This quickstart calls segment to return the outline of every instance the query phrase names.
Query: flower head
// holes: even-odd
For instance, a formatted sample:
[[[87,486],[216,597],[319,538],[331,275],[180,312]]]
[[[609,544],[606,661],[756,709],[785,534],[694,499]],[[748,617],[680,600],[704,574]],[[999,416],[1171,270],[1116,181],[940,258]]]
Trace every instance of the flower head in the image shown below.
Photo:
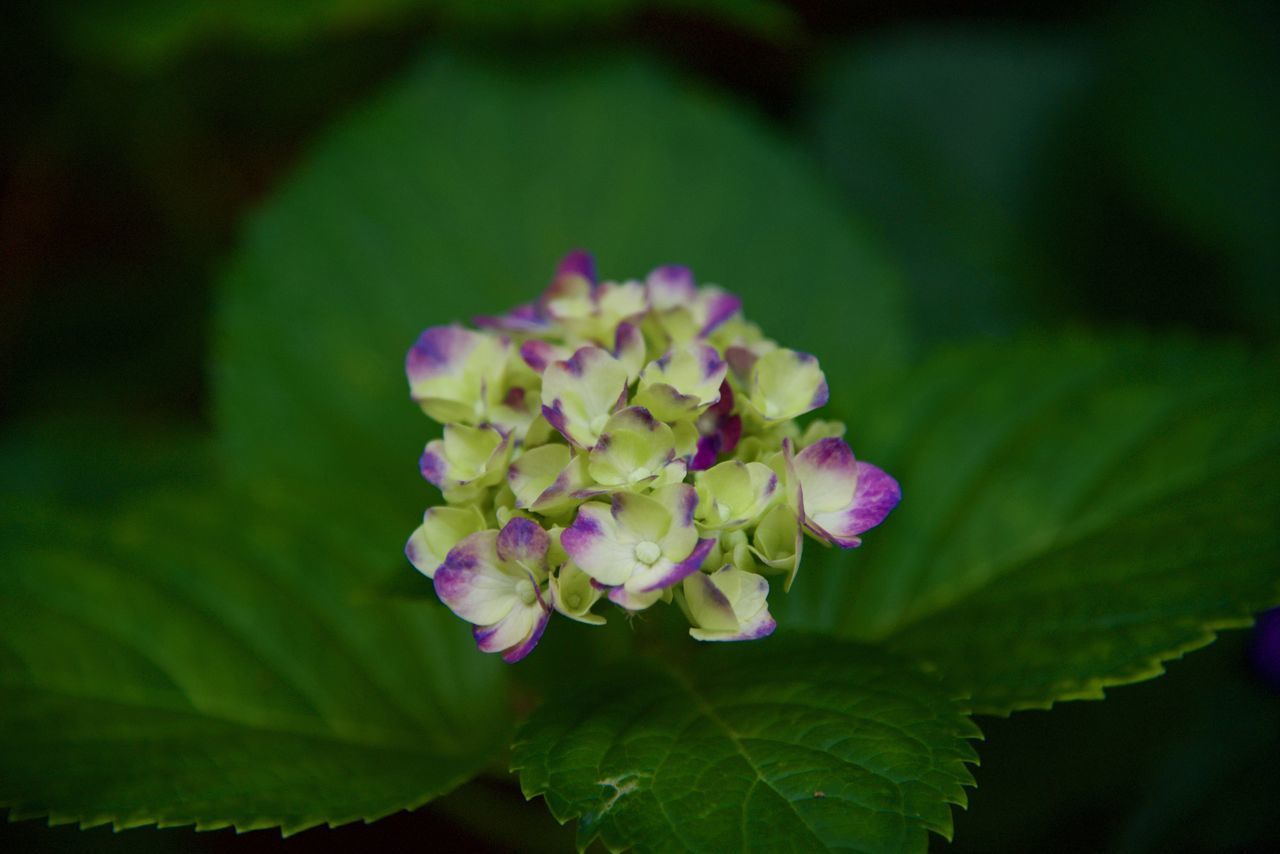
[[[429,509],[404,548],[410,563],[433,580],[439,598],[473,627],[479,648],[515,662],[531,651],[554,613],[591,626],[606,622],[599,609],[615,606],[634,614],[662,602],[677,602],[698,641],[736,641],[764,637],[775,629],[767,600],[770,574],[783,574],[788,589],[801,562],[804,537],[850,549],[895,506],[901,494],[894,479],[875,466],[855,460],[838,422],[813,421],[803,428],[794,420],[827,403],[828,381],[814,356],[779,346],[743,317],[739,298],[713,286],[699,286],[686,266],[659,266],[642,281],[600,281],[591,255],[578,250],[564,257],[541,295],[504,314],[477,317],[475,330],[452,324],[425,330],[405,357],[411,397],[427,415],[444,424],[443,436],[428,443],[419,463],[422,475],[441,490],[446,504]]]

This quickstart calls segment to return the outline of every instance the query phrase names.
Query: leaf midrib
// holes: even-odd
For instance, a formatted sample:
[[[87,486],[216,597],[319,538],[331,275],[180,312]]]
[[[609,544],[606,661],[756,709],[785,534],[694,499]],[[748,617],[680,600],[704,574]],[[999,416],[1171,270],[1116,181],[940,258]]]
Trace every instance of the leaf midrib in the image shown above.
[[[744,847],[747,843],[746,824],[746,812],[750,795],[758,783],[762,783],[783,802],[818,846],[825,851],[831,850],[795,806],[763,773],[741,740],[740,734],[718,715],[714,708],[683,673],[672,670],[668,675],[693,701],[698,712],[720,729],[733,745],[735,750],[750,767],[755,777],[742,804],[743,814],[741,823]],[[891,783],[901,798],[902,794],[898,783],[875,770],[858,764],[858,768]],[[654,774],[655,780],[665,763],[676,753],[675,748],[668,748],[666,755],[656,768]],[[905,821],[901,827],[899,846],[902,842],[901,835],[907,831]],[[881,810],[873,810],[906,817],[905,808],[900,814]],[[663,813],[674,826],[663,804]],[[867,809],[873,809],[865,805],[859,805]],[[794,745],[784,742],[789,748]],[[654,797],[661,804],[661,798]]]
[[[429,745],[422,737],[424,732],[402,732],[352,725],[342,730],[304,726],[299,722],[313,718],[294,718],[284,715],[255,718],[239,717],[213,709],[181,705],[163,701],[144,692],[136,692],[134,696],[111,695],[74,689],[68,686],[0,679],[0,692],[10,699],[20,693],[41,694],[63,699],[94,702],[129,710],[144,710],[200,718],[220,724],[278,735],[321,740],[360,748],[412,753],[436,759],[443,755],[466,759],[467,753]],[[365,738],[355,736],[359,730],[373,737]]]

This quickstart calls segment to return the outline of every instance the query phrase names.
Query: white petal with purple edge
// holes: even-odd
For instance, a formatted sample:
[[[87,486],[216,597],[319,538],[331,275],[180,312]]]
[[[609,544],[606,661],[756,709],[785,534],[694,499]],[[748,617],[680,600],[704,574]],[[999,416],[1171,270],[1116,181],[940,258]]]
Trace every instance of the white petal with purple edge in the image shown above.
[[[598,582],[607,586],[615,586],[623,583],[632,575],[636,562],[632,545],[621,541],[619,527],[608,507],[602,503],[592,502],[581,506],[574,521],[561,535],[561,542],[564,549],[579,567]]]
[[[853,499],[858,480],[858,467],[851,449],[841,438],[824,438],[807,447],[794,457],[793,466],[795,474],[803,491],[805,512],[811,516],[840,510],[849,506]]]
[[[631,593],[646,593],[670,587],[699,570],[704,560],[715,543],[715,539],[707,538],[698,541],[692,551],[682,561],[674,562],[665,557],[653,565],[638,567],[624,585]]]
[[[844,548],[853,548],[862,544],[859,535],[881,523],[899,502],[901,497],[900,487],[892,477],[873,465],[859,462],[857,466],[858,476],[856,491],[848,505],[836,511],[812,514],[810,528],[815,528],[818,536]]]
[[[518,579],[504,571],[498,564],[496,548],[497,531],[482,531],[467,537],[450,551],[444,563],[436,572],[433,580],[438,597],[458,616],[476,625],[489,625],[500,621],[520,601],[516,589]]]
[[[693,274],[689,268],[678,265],[667,265],[655,269],[648,276],[646,282],[650,303],[655,311],[663,312],[674,308],[691,306],[697,295]]]

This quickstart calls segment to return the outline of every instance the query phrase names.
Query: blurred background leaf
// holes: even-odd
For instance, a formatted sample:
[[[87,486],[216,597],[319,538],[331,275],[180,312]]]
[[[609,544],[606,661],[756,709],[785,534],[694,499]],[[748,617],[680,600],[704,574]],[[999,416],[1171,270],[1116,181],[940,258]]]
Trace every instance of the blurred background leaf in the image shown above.
[[[960,339],[1073,321],[1112,326],[1141,325],[1244,332],[1258,339],[1275,333],[1280,255],[1273,225],[1280,209],[1280,159],[1273,155],[1280,124],[1268,98],[1280,77],[1280,33],[1274,9],[1248,1],[1224,4],[1180,0],[1174,3],[1135,3],[1065,26],[935,24],[874,34],[830,49],[817,74],[805,115],[816,156],[905,264],[914,315],[926,340]]]
[[[397,27],[424,23],[468,33],[527,38],[541,34],[606,27],[646,12],[664,12],[693,20],[712,19],[768,39],[788,39],[796,34],[798,19],[788,7],[773,0],[528,0],[516,3],[477,3],[466,0],[230,0],[214,3],[189,0],[130,0],[120,3],[63,3],[56,7],[56,22],[74,48],[123,66],[146,69],[161,66],[192,50],[240,42],[281,51],[308,39],[331,37],[366,30],[389,31]]]
[[[1029,232],[1029,221],[1037,206],[1061,127],[1095,76],[1092,49],[1081,35],[1048,35],[1020,30],[965,28],[901,32],[833,50],[820,69],[807,118],[818,158],[847,194],[853,206],[875,223],[905,267],[913,316],[926,340],[941,340],[1007,334],[1041,310],[1025,286],[1057,277]]]
[[[1231,310],[1249,332],[1275,334],[1280,330],[1280,161],[1276,151],[1280,133],[1280,111],[1275,108],[1276,81],[1280,80],[1280,18],[1274,5],[1252,2],[1221,4],[1176,0],[1120,12],[1105,39],[1109,61],[1101,99],[1110,131],[1105,141],[1122,160],[1128,184],[1171,229],[1217,259],[1233,287],[1212,296],[1232,302]]]

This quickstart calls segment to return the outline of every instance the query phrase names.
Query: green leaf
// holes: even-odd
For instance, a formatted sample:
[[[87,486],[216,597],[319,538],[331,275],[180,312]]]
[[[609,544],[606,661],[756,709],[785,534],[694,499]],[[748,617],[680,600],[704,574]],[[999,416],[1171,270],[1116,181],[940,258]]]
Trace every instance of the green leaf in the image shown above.
[[[815,561],[775,613],[854,637],[885,640],[894,650],[930,661],[982,711],[1001,712],[1102,695],[1102,688],[1161,673],[1160,662],[1210,641],[1216,629],[1247,624],[1252,613],[1280,600],[1280,495],[1273,486],[1280,474],[1280,375],[1274,360],[1177,343],[1120,343],[1078,339],[1038,340],[949,351],[905,378],[850,430],[855,451],[895,473],[903,485],[904,502],[860,551]]]
[[[837,395],[853,399],[872,376],[898,364],[905,348],[897,283],[800,157],[736,106],[637,60],[529,70],[442,54],[327,138],[299,173],[252,223],[220,304],[214,369],[222,447],[234,473],[275,482],[282,500],[298,489],[299,477],[340,488],[344,523],[394,554],[433,495],[421,482],[414,463],[434,428],[408,400],[403,355],[422,328],[498,311],[538,295],[562,253],[576,246],[592,249],[605,277],[637,277],[661,263],[688,263],[699,277],[742,294],[748,315],[764,323],[768,333],[820,356]]]
[[[1280,54],[1276,49],[1277,15],[1274,6],[1250,0],[1225,5],[1195,0],[1171,2],[1143,3],[1116,18],[1109,30],[1107,76],[1103,97],[1108,120],[1106,142],[1124,162],[1129,183],[1183,233],[1182,238],[1221,253],[1231,275],[1232,290],[1212,296],[1232,305],[1243,327],[1274,335],[1280,330],[1280,244],[1274,238],[1274,224],[1280,216],[1280,158],[1275,157],[1275,141],[1280,135],[1280,114],[1271,107],[1280,78]]]
[[[512,760],[527,796],[543,795],[559,821],[580,818],[579,845],[584,847],[598,835],[610,849],[633,847],[638,851],[804,850],[925,851],[929,830],[950,837],[950,804],[965,804],[964,787],[973,783],[966,764],[977,760],[968,740],[981,735],[937,682],[872,648],[847,643],[780,637],[759,644],[699,650],[688,667],[633,664],[599,674],[578,693],[554,696],[521,728]]]
[[[853,204],[884,235],[907,271],[913,313],[926,340],[953,339],[1012,331],[1038,308],[1027,286],[1042,281],[1048,272],[1028,230],[1044,169],[1069,106],[1086,89],[1091,77],[1090,56],[1078,40],[1011,31],[954,28],[943,31],[907,32],[871,43],[843,45],[820,67],[810,113],[810,135],[819,159]]]
[[[107,524],[66,512],[33,513],[29,501],[0,515],[0,802],[17,818],[48,814],[51,823],[225,827],[243,830],[279,825],[286,834],[317,824],[375,818],[423,803],[472,776],[500,749],[509,726],[500,666],[475,654],[472,642],[443,608],[379,601],[352,587],[349,565],[369,562],[320,530],[299,535],[291,521],[230,496],[197,496],[187,489],[137,503]]]
[[[147,489],[167,483],[201,481],[211,474],[209,442],[187,427],[140,419],[110,419],[77,415],[47,416],[17,424],[0,436],[0,494],[20,500],[30,510],[39,507],[101,511],[113,507]]]

